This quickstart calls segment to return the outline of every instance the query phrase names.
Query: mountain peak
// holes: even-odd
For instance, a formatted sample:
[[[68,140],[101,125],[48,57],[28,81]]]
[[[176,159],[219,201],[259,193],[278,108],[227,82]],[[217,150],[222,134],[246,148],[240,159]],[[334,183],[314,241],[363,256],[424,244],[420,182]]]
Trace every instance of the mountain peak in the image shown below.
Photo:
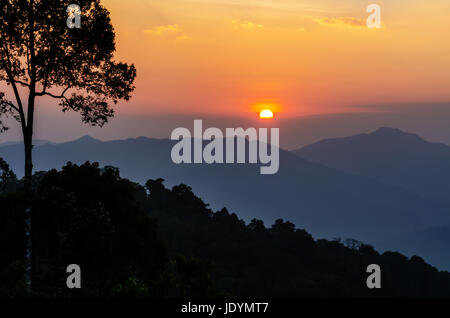
[[[383,138],[401,138],[402,140],[419,141],[424,141],[421,137],[415,134],[411,133],[405,132],[397,128],[389,127],[381,127],[371,133],[367,134],[370,136],[378,137]]]
[[[98,142],[99,140],[94,138],[89,135],[85,135],[80,138],[74,141],[77,142]]]
[[[371,133],[372,134],[406,134],[406,133],[397,128],[391,127],[381,127]]]

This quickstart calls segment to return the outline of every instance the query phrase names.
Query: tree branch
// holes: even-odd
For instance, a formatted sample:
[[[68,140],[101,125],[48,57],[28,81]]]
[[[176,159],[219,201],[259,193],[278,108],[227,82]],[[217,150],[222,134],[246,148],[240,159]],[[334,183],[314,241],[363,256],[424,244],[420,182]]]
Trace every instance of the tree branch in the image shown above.
[[[0,100],[0,104],[5,104],[9,106],[20,114],[20,111],[18,107],[17,107],[12,103],[8,101],[4,100]]]
[[[7,74],[9,82],[11,83],[16,100],[18,107],[19,108],[13,107],[17,109],[17,110],[20,116],[21,121],[22,129],[26,129],[26,123],[24,111],[22,102],[17,87],[16,82],[13,75],[12,74],[12,65],[11,58],[7,45],[5,41],[1,41],[3,46],[4,54],[5,54],[7,59],[6,62],[7,65],[4,65],[5,70]],[[3,40],[4,36],[4,30],[2,27],[0,30],[2,36],[1,37]]]
[[[30,87],[30,84],[25,82],[23,82],[19,80],[15,80],[15,82],[21,85],[26,87]]]
[[[63,98],[67,100],[67,96],[66,98],[65,94],[70,88],[70,86],[67,86],[60,95],[55,95],[49,92],[46,92],[46,88],[44,87],[43,91],[36,93],[36,96],[45,96],[43,95],[49,96],[56,99],[61,99]]]

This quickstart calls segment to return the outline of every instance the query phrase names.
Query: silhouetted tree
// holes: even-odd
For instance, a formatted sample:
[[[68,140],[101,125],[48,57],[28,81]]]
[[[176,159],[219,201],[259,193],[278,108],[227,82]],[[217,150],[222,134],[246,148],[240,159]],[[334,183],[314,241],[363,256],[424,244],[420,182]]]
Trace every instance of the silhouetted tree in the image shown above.
[[[36,229],[33,245],[39,251],[38,268],[34,283],[36,296],[79,296],[100,297],[109,296],[132,297],[220,296],[231,295],[241,296],[340,297],[450,297],[450,273],[438,270],[416,255],[410,258],[396,252],[378,253],[373,247],[354,240],[316,240],[304,230],[296,228],[293,223],[279,219],[270,228],[266,228],[261,220],[253,220],[247,224],[225,208],[215,213],[186,184],[167,189],[161,179],[148,181],[145,188],[120,177],[118,169],[110,167],[100,169],[97,164],[86,164],[80,166],[68,164],[59,172],[55,170],[33,175],[35,186],[33,207],[36,211]],[[26,296],[24,276],[23,225],[23,203],[19,192],[9,191],[0,195],[0,297]],[[65,267],[72,262],[81,265],[83,286],[78,292],[65,289]],[[367,269],[368,264],[379,264],[382,270],[382,289],[366,288]]]
[[[53,98],[58,100],[63,112],[71,110],[81,113],[83,122],[93,125],[103,126],[114,113],[110,103],[116,104],[120,99],[128,100],[134,88],[133,84],[136,74],[135,66],[113,61],[113,55],[115,48],[115,35],[108,12],[101,4],[99,0],[77,0],[81,10],[81,28],[70,28],[65,24],[68,18],[67,7],[73,2],[68,0],[0,0],[0,80],[11,86],[14,99],[8,99],[4,92],[0,92],[0,115],[11,116],[19,122],[23,134],[25,157],[25,169],[24,186],[25,190],[27,251],[29,262],[28,275],[32,267],[33,259],[31,245],[31,213],[29,201],[31,189],[33,132],[36,103],[39,97]],[[0,131],[7,129],[4,122],[0,121]]]
[[[0,192],[2,192],[8,183],[9,183],[16,180],[16,176],[12,170],[10,170],[9,166],[1,157],[0,160]]]
[[[83,286],[80,294],[91,296],[108,296],[115,285],[123,283],[130,277],[145,282],[157,279],[168,261],[166,247],[159,237],[157,220],[151,217],[141,209],[136,199],[137,188],[135,184],[120,177],[117,169],[100,169],[97,164],[87,163],[79,166],[68,163],[61,171],[52,170],[44,175],[35,191],[33,206],[36,212],[35,223],[34,247],[37,251],[34,291],[43,295],[56,296],[65,295],[68,290],[60,287],[65,286],[66,273],[65,269],[69,263],[81,265],[83,276]]]
[[[23,223],[24,219],[23,196],[22,192],[12,192],[10,193],[0,192],[0,298],[6,297],[25,296],[26,292],[25,276],[24,275],[26,267],[25,256]]]
[[[202,200],[196,196],[187,185],[174,186],[171,191],[163,186],[163,179],[148,181],[149,194],[142,204],[149,213],[159,218],[162,238],[167,242],[170,256],[181,254],[204,261],[210,261],[215,265],[211,269],[211,277],[220,291],[239,296],[334,297],[376,297],[381,296],[450,297],[450,273],[440,272],[417,257],[408,258],[398,253],[387,252],[380,254],[373,247],[352,239],[316,240],[306,231],[298,228],[291,222],[277,219],[270,228],[266,228],[262,220],[253,219],[248,225],[225,208],[213,213]],[[379,264],[382,268],[383,288],[375,290],[368,289],[365,284],[367,277],[366,269],[369,264]]]

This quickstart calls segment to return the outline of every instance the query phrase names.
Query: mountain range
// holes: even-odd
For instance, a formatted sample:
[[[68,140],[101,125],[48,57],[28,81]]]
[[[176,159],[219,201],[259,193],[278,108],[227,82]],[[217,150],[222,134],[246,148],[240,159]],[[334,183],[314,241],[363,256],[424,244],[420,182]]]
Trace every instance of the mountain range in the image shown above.
[[[52,142],[47,140],[41,140],[37,139],[33,141],[34,146],[40,146],[46,144],[52,144]],[[10,141],[6,142],[0,143],[0,147],[6,146],[17,145],[22,145],[22,142],[20,141]]]
[[[326,139],[293,151],[297,156],[354,174],[369,177],[375,180],[388,184],[396,185],[414,192],[428,199],[450,206],[450,189],[448,185],[450,178],[450,146],[444,144],[427,142],[416,134],[402,132],[398,129],[383,127],[369,134],[360,134],[348,137],[331,139]]]
[[[367,177],[385,184],[395,185],[408,190],[444,208],[450,215],[450,146],[445,144],[428,142],[416,134],[407,133],[395,128],[384,127],[368,134],[361,134],[340,138],[326,139],[293,151],[297,156],[316,162],[353,174]],[[393,238],[383,239],[378,242],[379,246],[388,246],[409,255],[417,253],[426,258],[432,259],[434,264],[443,268],[450,269],[450,263],[445,253],[450,243],[450,229],[444,221],[441,226],[411,233],[405,236],[397,235]]]
[[[432,191],[420,192],[419,184],[427,175],[427,170],[420,170],[420,164],[411,152],[417,144],[428,151],[420,157],[424,160],[429,157],[444,166],[446,156],[439,161],[438,153],[429,149],[440,148],[443,155],[447,153],[444,145],[428,143],[416,136],[388,128],[382,128],[371,134],[354,136],[344,140],[334,139],[336,146],[329,139],[292,152],[280,149],[280,171],[274,175],[259,175],[259,165],[249,164],[173,164],[170,155],[171,149],[175,142],[165,139],[138,138],[112,141],[102,141],[86,136],[74,141],[60,144],[43,144],[34,148],[34,165],[35,171],[61,168],[66,162],[81,163],[88,161],[118,167],[122,176],[142,184],[148,179],[163,178],[169,187],[184,182],[216,210],[225,206],[247,221],[258,218],[270,223],[279,218],[291,221],[301,228],[305,228],[316,237],[332,238],[337,237],[358,239],[384,249],[395,249],[403,238],[426,233],[433,233],[433,229],[450,224],[447,201],[441,198],[442,190],[435,196]],[[23,150],[20,144],[0,146],[0,157],[4,158],[19,176],[23,175]],[[434,265],[450,269],[450,256],[441,250],[439,258],[434,254],[425,259]],[[391,179],[383,178],[384,168],[377,163],[382,161],[385,168],[394,171],[401,165],[401,160],[407,160],[396,175],[390,175]],[[407,245],[408,253],[419,255],[423,247]],[[419,180],[411,186],[401,180],[402,172],[408,180]],[[375,168],[373,174],[364,173],[369,170],[371,157]],[[360,139],[376,140],[372,148]],[[352,147],[355,157],[346,157],[342,154],[351,154]],[[411,154],[402,154],[408,148]],[[392,165],[388,164],[392,155]]]

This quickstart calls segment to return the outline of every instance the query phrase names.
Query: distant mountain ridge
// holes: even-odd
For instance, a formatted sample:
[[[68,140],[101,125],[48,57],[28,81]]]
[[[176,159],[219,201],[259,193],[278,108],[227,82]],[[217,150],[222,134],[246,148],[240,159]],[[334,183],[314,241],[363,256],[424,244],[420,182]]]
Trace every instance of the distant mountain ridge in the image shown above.
[[[444,144],[428,142],[416,134],[407,133],[395,128],[384,127],[368,134],[361,134],[340,138],[326,139],[293,151],[299,157],[314,161],[346,172],[367,177],[388,184],[399,186],[412,192],[443,207],[447,214],[450,214],[450,146]],[[450,260],[442,255],[450,243],[450,229],[443,224],[441,226],[404,235],[400,235],[380,240],[380,246],[389,246],[406,254],[411,255],[414,251],[420,255],[434,261],[433,263],[444,268],[450,269]]]
[[[387,184],[396,185],[414,192],[425,198],[450,207],[450,146],[444,144],[428,142],[414,134],[402,132],[398,129],[383,127],[369,134],[362,134],[341,138],[327,139],[293,151],[297,156],[347,172],[371,178]]]
[[[46,144],[52,144],[53,142],[46,140],[41,140],[37,139],[33,141],[34,146],[40,146]],[[0,147],[15,145],[21,145],[22,143],[22,141],[8,141],[10,142],[6,142],[0,143]]]
[[[291,221],[318,237],[349,237],[372,243],[384,238],[421,231],[443,224],[450,224],[450,216],[438,205],[398,186],[387,185],[369,178],[350,174],[299,157],[288,151],[280,149],[280,171],[274,175],[259,175],[259,165],[241,164],[185,164],[177,165],[172,163],[170,156],[171,148],[175,142],[167,139],[152,139],[143,137],[105,142],[87,136],[71,142],[38,146],[34,148],[34,161],[35,171],[55,168],[59,169],[68,161],[80,164],[87,161],[118,167],[122,176],[143,184],[148,179],[164,178],[168,186],[184,183],[192,187],[194,191],[217,210],[225,206],[240,217],[248,221],[254,218],[263,219],[268,225],[278,218]],[[0,147],[0,157],[4,158],[19,176],[23,175],[23,150],[21,145]]]

